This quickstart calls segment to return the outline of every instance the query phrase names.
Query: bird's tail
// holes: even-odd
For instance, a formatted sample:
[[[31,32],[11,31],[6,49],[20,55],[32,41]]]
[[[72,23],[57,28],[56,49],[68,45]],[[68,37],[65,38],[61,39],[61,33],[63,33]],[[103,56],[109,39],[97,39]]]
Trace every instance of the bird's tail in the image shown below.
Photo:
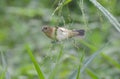
[[[83,29],[79,30],[73,30],[70,36],[71,37],[77,36],[80,37],[84,37],[85,35],[85,30]]]
[[[77,31],[76,36],[84,36],[85,34],[85,30],[81,29],[82,30],[75,30],[76,33]]]

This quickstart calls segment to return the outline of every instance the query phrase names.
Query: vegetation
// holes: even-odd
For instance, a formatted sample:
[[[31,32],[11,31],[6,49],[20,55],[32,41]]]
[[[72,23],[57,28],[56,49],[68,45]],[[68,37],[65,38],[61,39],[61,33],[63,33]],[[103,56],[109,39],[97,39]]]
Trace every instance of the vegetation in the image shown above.
[[[120,0],[0,0],[0,57],[0,79],[119,79],[120,77],[120,35],[120,10],[119,6],[120,4]],[[84,38],[80,38],[78,37],[65,40],[61,42],[55,43],[51,43],[52,40],[45,36],[45,35],[41,30],[44,25],[48,25],[52,27],[57,27],[55,26],[64,27],[70,29],[85,29],[86,33]]]

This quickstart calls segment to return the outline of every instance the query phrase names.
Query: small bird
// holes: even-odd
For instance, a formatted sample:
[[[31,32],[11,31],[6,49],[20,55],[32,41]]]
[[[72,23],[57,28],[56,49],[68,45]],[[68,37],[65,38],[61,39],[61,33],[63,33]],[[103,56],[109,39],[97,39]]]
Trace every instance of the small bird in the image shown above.
[[[50,38],[54,40],[61,41],[72,37],[79,36],[81,37],[85,35],[85,30],[81,29],[82,30],[71,30],[61,27],[54,27],[44,26],[42,29],[43,32]]]

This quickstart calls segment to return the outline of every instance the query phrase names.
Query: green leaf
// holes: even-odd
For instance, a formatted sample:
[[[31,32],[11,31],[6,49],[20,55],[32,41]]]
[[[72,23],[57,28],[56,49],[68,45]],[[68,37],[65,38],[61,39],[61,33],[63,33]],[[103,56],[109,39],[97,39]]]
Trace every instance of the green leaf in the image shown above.
[[[93,79],[99,79],[99,78],[94,72],[89,69],[86,69],[87,72],[89,76]]]
[[[67,0],[64,2],[64,6],[65,5],[71,2],[73,0]]]
[[[62,2],[56,7],[57,8],[53,11],[52,16],[55,14],[56,10],[57,11],[64,6],[71,2],[73,0],[66,0]]]
[[[109,42],[106,43],[106,44],[99,49],[94,53],[85,61],[84,60],[83,66],[80,71],[82,73],[85,69],[92,61],[95,57],[101,53],[102,53],[103,49],[108,46]]]
[[[89,0],[101,11],[110,22],[120,33],[120,24],[114,16],[106,9],[98,2],[96,1],[98,0]]]
[[[55,75],[56,75],[58,68],[60,64],[59,65],[59,61],[62,55],[63,51],[63,47],[64,46],[60,45],[60,51],[56,60],[56,64],[49,77],[49,79],[54,79]]]
[[[5,79],[6,71],[7,73],[7,67],[6,70],[4,70],[0,76],[0,79]]]
[[[117,68],[120,69],[120,64],[118,62],[107,55],[102,53],[102,56],[106,59],[113,65]]]
[[[26,49],[34,65],[40,79],[45,79],[43,74],[39,66],[39,65],[36,60],[32,53],[32,52],[29,47],[29,45],[26,45]]]

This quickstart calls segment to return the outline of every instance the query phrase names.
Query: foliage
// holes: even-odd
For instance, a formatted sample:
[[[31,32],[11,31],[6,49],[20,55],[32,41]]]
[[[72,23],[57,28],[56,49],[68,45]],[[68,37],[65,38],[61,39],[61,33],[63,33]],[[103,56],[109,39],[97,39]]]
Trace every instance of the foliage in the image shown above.
[[[101,79],[120,79],[120,61],[119,63],[120,57],[120,52],[119,54],[120,48],[120,37],[119,33],[120,25],[119,23],[120,19],[120,10],[119,6],[120,4],[120,0],[11,0],[0,0],[0,38],[0,51],[5,52],[0,54],[0,79],[36,79],[40,78],[51,79]],[[50,39],[45,36],[41,29],[43,25],[47,25],[57,27],[55,26],[64,27],[70,29],[85,29],[86,33],[85,38],[73,38],[57,43],[53,44]],[[29,45],[26,52],[26,44],[30,44]],[[34,65],[36,68],[35,70]],[[37,73],[38,70],[38,75]]]

